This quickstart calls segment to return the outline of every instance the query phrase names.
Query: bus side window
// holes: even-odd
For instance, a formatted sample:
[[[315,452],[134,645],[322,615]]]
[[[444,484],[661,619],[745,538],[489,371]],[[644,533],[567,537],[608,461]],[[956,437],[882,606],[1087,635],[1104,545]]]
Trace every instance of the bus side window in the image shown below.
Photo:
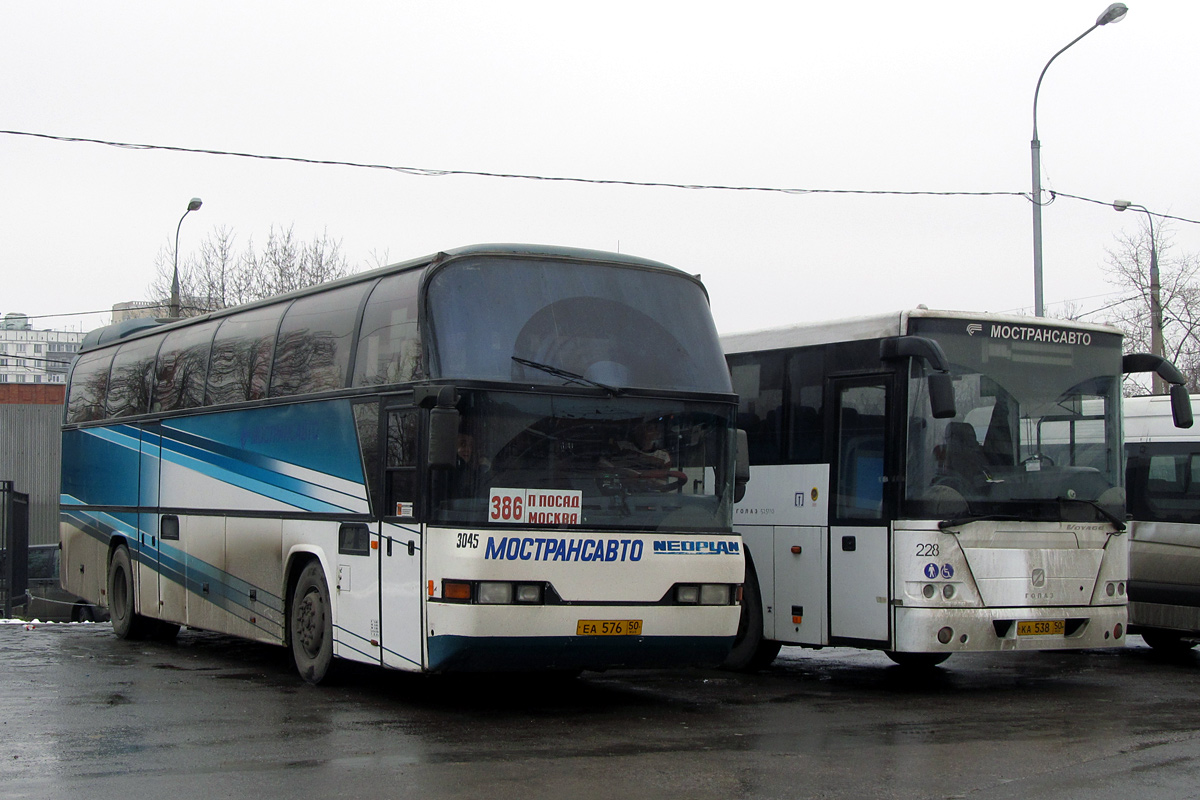
[[[879,386],[858,386],[844,389],[841,394],[841,416],[838,434],[837,491],[837,515],[849,519],[880,519],[883,515],[883,493],[885,469],[885,410],[886,388]]]
[[[214,337],[208,374],[207,405],[241,402],[265,398],[277,329],[286,305],[273,305],[234,314],[222,322]]]
[[[109,382],[109,375],[114,352],[111,348],[80,356],[73,369],[70,380],[70,395],[67,400],[66,420],[69,424],[104,419]]]

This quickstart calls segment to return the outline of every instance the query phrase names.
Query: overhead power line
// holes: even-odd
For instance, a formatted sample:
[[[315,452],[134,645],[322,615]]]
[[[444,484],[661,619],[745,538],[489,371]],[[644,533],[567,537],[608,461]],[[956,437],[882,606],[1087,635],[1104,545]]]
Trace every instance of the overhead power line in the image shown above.
[[[967,197],[1021,197],[1033,203],[1030,193],[1017,191],[963,191],[797,188],[743,185],[665,182],[571,176],[557,176],[472,170],[432,168],[325,159],[142,143],[122,142],[86,137],[63,136],[28,131],[0,130],[0,134],[45,139],[59,142],[96,144],[123,149],[173,152],[319,165],[390,171],[422,177],[460,176],[637,187],[746,192],[775,193],[798,195],[816,194],[898,196]],[[1111,202],[1059,192],[1050,191],[1051,198],[1046,204],[1052,203],[1059,196],[1110,207]],[[1156,217],[1200,225],[1200,220],[1149,212]]]
[[[0,130],[0,134],[46,139],[60,142],[97,144],[124,149],[160,151],[213,155],[329,166],[337,166],[390,171],[423,177],[460,176],[642,187],[726,191],[795,194],[895,195],[904,196],[999,196],[1028,197],[1027,193],[1008,191],[871,190],[865,189],[797,188],[741,185],[685,183],[560,176],[453,169],[429,168],[277,155],[140,143],[121,142],[83,137],[71,137],[24,131]]]

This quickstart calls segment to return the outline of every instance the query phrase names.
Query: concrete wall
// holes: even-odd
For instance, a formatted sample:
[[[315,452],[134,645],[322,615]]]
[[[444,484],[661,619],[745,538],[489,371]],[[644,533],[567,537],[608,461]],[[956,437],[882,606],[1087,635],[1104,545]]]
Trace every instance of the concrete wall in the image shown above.
[[[60,430],[64,387],[60,385],[2,384],[0,388],[0,480],[13,480],[15,490],[29,495],[29,541],[30,545],[56,543],[59,537],[58,517],[61,453]]]

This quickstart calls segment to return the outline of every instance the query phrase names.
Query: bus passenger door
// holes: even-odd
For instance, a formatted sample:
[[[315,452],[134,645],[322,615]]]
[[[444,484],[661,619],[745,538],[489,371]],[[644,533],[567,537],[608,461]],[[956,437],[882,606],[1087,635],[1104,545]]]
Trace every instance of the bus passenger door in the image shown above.
[[[421,508],[421,482],[418,470],[418,445],[421,411],[412,405],[410,396],[396,400],[405,404],[387,407],[384,416],[382,464],[384,480],[382,488],[383,504],[379,538],[380,566],[380,618],[382,622],[382,659],[385,666],[414,672],[423,668],[423,618],[422,567],[423,545],[422,528],[417,521]]]
[[[887,380],[880,378],[835,380],[836,437],[833,473],[834,499],[828,546],[829,560],[829,621],[831,642],[851,640],[885,646],[889,638],[889,559],[886,479],[889,453],[886,446],[890,400]]]

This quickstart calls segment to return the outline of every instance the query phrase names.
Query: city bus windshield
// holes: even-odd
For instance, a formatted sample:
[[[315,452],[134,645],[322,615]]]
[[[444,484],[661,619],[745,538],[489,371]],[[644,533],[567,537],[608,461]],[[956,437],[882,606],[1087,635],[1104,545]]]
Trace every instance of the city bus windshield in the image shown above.
[[[433,272],[427,288],[432,378],[487,380],[556,386],[579,385],[683,391],[732,393],[728,374],[703,287],[681,272],[606,262],[570,261],[544,258],[487,256],[458,259]]]
[[[461,391],[457,462],[453,470],[438,470],[432,485],[431,522],[459,525],[506,524],[601,529],[717,531],[729,529],[731,512],[734,405],[680,400],[598,396],[597,392],[576,396],[466,389]]]
[[[917,518],[970,518],[984,515],[1011,519],[1088,521],[1123,520],[1125,499],[1122,486],[1120,413],[1121,344],[1119,335],[1030,325],[969,324],[967,320],[913,320],[914,333],[937,339],[951,364],[957,414],[953,419],[932,419],[924,365],[914,362],[909,383],[909,415],[905,497],[905,515]]]

